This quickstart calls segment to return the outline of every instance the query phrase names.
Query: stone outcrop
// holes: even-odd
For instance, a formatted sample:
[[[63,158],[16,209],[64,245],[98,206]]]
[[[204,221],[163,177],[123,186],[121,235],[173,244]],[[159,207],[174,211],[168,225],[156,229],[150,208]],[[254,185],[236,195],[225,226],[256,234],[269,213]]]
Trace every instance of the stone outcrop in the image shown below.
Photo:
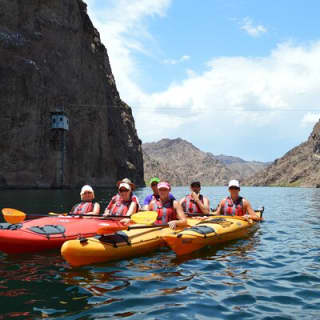
[[[0,109],[1,113],[0,130],[0,187],[45,187],[78,186],[87,183],[97,186],[113,186],[118,179],[128,177],[139,185],[143,185],[143,162],[141,144],[137,134],[131,108],[120,99],[110,65],[106,49],[100,40],[99,32],[93,25],[87,13],[87,5],[80,0],[30,0],[26,1],[14,0],[0,0]],[[69,131],[51,130],[51,111],[63,111],[69,120]]]
[[[307,141],[292,149],[282,157],[274,161],[269,167],[246,180],[246,184],[260,186],[264,185],[285,186],[317,187],[320,187],[320,121],[314,127]]]
[[[245,177],[244,173],[251,174],[264,167],[266,165],[262,163],[255,164],[236,157],[224,156],[215,156],[210,153],[203,152],[190,143],[180,138],[171,140],[169,139],[163,139],[157,142],[151,143],[146,143],[142,144],[144,161],[145,180],[147,184],[151,176],[158,176],[162,179],[169,181],[174,185],[189,185],[192,181],[199,180],[204,185],[226,185],[230,179],[237,179],[241,180]]]

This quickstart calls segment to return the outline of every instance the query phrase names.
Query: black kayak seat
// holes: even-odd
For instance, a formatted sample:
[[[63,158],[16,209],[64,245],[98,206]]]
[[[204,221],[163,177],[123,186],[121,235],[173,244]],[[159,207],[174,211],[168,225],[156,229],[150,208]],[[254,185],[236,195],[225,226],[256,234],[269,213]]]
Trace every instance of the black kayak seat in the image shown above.
[[[214,233],[215,231],[212,227],[206,226],[201,226],[197,225],[190,228],[185,229],[184,231],[191,231],[196,232],[206,237],[208,233],[209,234]],[[184,234],[182,233],[181,233],[177,236],[180,237]]]
[[[227,221],[225,218],[213,218],[213,219],[201,221],[202,222],[197,223],[197,225],[208,223],[212,223],[219,224],[224,222]]]
[[[55,235],[60,234],[64,237],[65,237],[64,233],[66,231],[64,226],[60,225],[46,225],[42,226],[34,226],[27,229],[33,232],[43,235],[44,235],[49,239],[51,235]]]
[[[130,246],[131,244],[129,240],[128,235],[122,231],[119,231],[115,233],[110,235],[103,235],[98,237],[98,241],[99,240],[104,243],[107,243],[113,245],[113,247],[117,248],[119,243],[125,243]]]
[[[1,223],[0,224],[0,230],[17,230],[21,228],[22,226],[21,222],[20,224]]]

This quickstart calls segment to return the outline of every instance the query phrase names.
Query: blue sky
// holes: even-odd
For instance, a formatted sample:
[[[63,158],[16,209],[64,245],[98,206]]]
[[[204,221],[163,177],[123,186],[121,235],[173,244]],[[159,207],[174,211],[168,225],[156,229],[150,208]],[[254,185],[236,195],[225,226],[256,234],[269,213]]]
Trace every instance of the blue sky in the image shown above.
[[[138,133],[143,142],[157,141],[162,138],[173,138],[180,137],[189,141],[202,150],[218,154],[234,155],[249,160],[272,161],[307,139],[320,114],[320,20],[318,16],[320,1],[230,0],[88,0],[88,12],[102,39],[107,48],[112,68],[121,97],[132,107]]]

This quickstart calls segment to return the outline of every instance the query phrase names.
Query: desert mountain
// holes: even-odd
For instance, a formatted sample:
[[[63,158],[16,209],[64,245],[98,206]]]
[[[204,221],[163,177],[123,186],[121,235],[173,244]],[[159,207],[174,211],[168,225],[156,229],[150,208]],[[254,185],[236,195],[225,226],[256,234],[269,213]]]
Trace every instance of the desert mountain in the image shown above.
[[[147,183],[152,176],[158,176],[162,179],[170,181],[174,185],[186,185],[195,180],[200,180],[203,185],[226,185],[231,178],[242,180],[249,175],[254,173],[266,166],[265,164],[246,161],[240,158],[222,155],[218,156],[202,151],[187,141],[177,137],[177,139],[163,139],[157,142],[145,143],[142,145],[144,161],[145,180]]]
[[[269,185],[318,187],[320,186],[320,120],[314,127],[307,141],[292,149],[282,157],[276,160],[264,170],[245,180],[246,184],[253,185]]]

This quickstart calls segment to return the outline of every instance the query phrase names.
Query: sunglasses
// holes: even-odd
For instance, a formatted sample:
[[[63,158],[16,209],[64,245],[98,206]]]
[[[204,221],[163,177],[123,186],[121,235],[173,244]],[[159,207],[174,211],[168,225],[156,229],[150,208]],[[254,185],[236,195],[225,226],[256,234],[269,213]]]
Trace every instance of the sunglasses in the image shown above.
[[[120,194],[122,192],[129,192],[129,190],[125,189],[121,189],[119,190]]]
[[[159,184],[157,183],[152,183],[151,186],[157,186]]]
[[[236,187],[231,187],[228,189],[233,190],[240,190],[240,188]]]

